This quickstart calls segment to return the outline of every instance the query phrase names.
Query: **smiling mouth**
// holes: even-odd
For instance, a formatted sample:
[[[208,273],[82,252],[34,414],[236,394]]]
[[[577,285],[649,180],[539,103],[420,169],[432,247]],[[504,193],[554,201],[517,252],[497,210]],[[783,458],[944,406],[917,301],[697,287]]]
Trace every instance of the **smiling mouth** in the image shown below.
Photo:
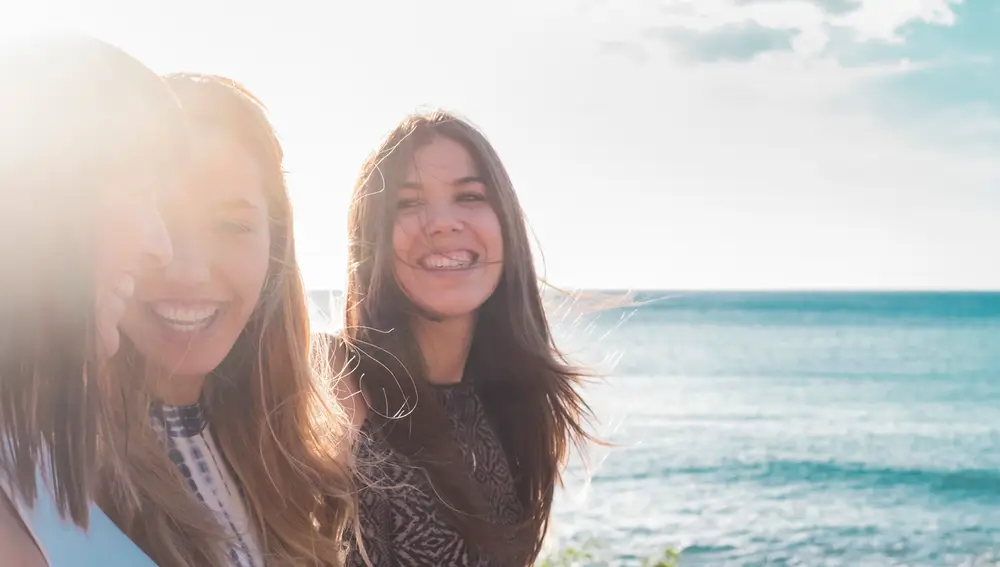
[[[185,333],[193,333],[201,331],[209,327],[217,318],[222,309],[221,304],[200,304],[196,305],[168,302],[155,302],[149,304],[149,309],[153,316],[163,325],[173,331]]]
[[[480,255],[468,250],[459,250],[445,253],[435,253],[429,254],[420,258],[416,263],[423,269],[429,271],[452,271],[469,269],[477,264]]]

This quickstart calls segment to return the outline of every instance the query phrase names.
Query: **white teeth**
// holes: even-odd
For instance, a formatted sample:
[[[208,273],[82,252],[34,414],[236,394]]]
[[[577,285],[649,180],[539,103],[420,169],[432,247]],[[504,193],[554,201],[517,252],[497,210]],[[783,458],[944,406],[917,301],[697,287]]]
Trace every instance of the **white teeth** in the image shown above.
[[[461,269],[470,266],[473,262],[474,255],[468,251],[458,251],[446,254],[431,254],[422,258],[419,263],[426,269],[439,269],[443,270],[452,269]]]
[[[163,321],[167,326],[179,331],[190,332],[201,330],[210,325],[219,310],[219,306],[203,306],[195,307],[161,303],[152,305],[152,309]]]
[[[135,280],[131,275],[123,274],[116,281],[113,287],[113,292],[123,298],[128,299],[133,296],[135,288]]]

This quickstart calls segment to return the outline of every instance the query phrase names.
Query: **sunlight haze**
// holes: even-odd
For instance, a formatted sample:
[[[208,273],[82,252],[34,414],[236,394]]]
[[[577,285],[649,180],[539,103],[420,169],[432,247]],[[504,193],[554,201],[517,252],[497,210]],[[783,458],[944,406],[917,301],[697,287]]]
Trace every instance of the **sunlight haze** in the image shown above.
[[[346,208],[354,179],[363,159],[401,116],[419,107],[440,106],[467,117],[484,130],[506,162],[545,256],[548,280],[574,288],[1000,288],[1000,264],[988,247],[1000,241],[998,78],[990,29],[1000,18],[997,6],[989,2],[870,0],[527,1],[482,3],[453,0],[328,3],[296,1],[255,4],[200,0],[146,1],[105,0],[14,3],[2,1],[0,34],[48,26],[73,28],[117,44],[159,72],[188,71],[222,74],[243,82],[267,104],[284,145],[295,206],[299,256],[310,288],[340,287],[344,277]]]

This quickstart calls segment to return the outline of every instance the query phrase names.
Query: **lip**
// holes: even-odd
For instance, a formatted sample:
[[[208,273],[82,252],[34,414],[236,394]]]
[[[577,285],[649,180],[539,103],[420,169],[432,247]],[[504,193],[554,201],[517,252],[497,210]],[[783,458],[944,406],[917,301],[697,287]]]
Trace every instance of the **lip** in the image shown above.
[[[434,250],[418,258],[416,264],[422,269],[429,272],[450,272],[467,270],[477,267],[479,264],[480,254],[470,249],[463,249],[456,248],[452,249],[440,249]]]
[[[226,310],[229,302],[204,300],[190,300],[162,299],[143,302],[145,311],[156,327],[167,339],[176,340],[188,340],[197,335],[210,330],[214,324]]]

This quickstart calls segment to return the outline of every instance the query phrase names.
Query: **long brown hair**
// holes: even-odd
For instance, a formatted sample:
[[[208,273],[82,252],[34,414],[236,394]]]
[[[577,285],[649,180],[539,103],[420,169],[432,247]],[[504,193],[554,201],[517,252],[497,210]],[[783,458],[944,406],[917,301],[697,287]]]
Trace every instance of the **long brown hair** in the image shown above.
[[[120,467],[126,458],[120,445],[104,443],[113,424],[106,420],[105,402],[115,393],[103,376],[103,369],[97,361],[94,322],[99,189],[133,174],[168,175],[183,147],[183,120],[176,100],[157,75],[121,50],[93,38],[66,34],[40,36],[7,47],[0,57],[0,185],[4,198],[0,216],[0,382],[0,473],[11,483],[15,496],[32,506],[37,495],[36,472],[40,465],[51,482],[58,511],[85,529],[92,486],[98,460]]]
[[[538,555],[547,526],[555,488],[571,442],[581,447],[589,437],[583,423],[591,412],[576,390],[584,372],[569,365],[554,344],[542,302],[540,283],[535,271],[525,219],[511,181],[495,150],[482,133],[465,121],[445,112],[413,115],[402,121],[367,159],[355,187],[348,220],[349,260],[343,340],[351,352],[352,371],[369,406],[368,419],[385,428],[390,446],[425,469],[442,502],[439,510],[474,546],[495,557],[505,556],[506,565],[528,564]],[[466,371],[502,441],[525,513],[522,524],[513,530],[483,521],[485,499],[462,466],[461,453],[448,435],[448,419],[423,375],[424,361],[408,325],[415,310],[394,278],[392,243],[394,191],[401,185],[417,150],[440,136],[461,144],[471,154],[501,225],[505,258],[500,284],[479,311]],[[524,546],[511,546],[511,536]]]
[[[257,540],[268,566],[340,565],[342,535],[354,513],[349,448],[345,440],[347,426],[343,415],[334,410],[330,384],[314,365],[311,348],[307,301],[295,255],[291,204],[282,169],[282,149],[259,100],[239,84],[223,77],[181,74],[166,77],[191,121],[200,127],[217,128],[238,138],[257,158],[264,172],[271,238],[271,260],[260,301],[234,347],[207,381],[202,396],[203,408],[225,460],[240,486]],[[150,451],[129,463],[128,475],[138,489],[132,499],[109,483],[103,493],[112,519],[162,567],[221,567],[227,564],[221,551],[218,528],[208,521],[207,511],[188,490],[162,446],[157,457]],[[133,347],[127,368],[133,377],[131,390],[144,390],[142,363]],[[146,412],[131,424],[144,430],[147,441],[152,435]],[[160,474],[143,478],[153,468]]]

